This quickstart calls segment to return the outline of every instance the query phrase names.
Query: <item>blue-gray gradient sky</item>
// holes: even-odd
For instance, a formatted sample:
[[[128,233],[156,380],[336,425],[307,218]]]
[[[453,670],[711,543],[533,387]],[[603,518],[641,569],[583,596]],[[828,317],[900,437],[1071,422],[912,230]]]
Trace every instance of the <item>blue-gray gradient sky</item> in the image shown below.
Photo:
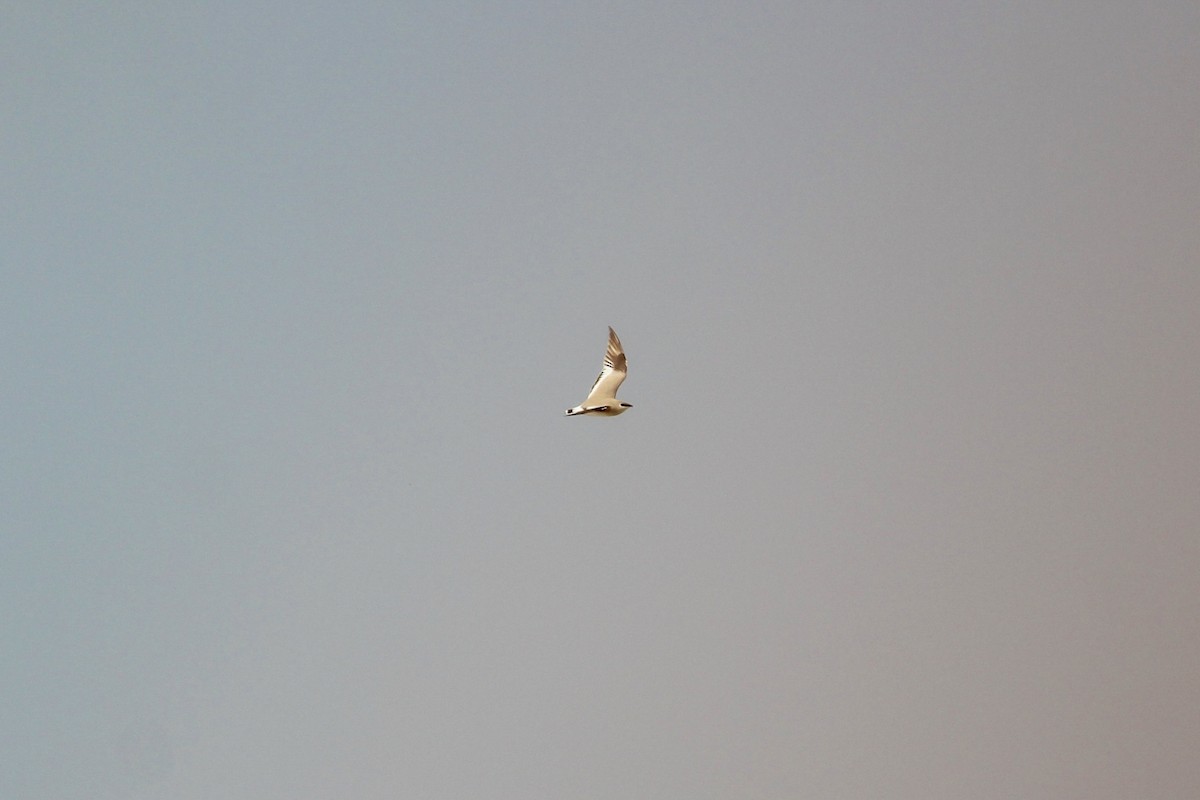
[[[12,800],[395,800],[836,798],[1118,800],[1200,797],[1200,5],[1194,2],[998,3],[268,3],[21,3],[0,11],[0,314],[3,459],[0,463],[0,796]],[[635,408],[617,419],[564,419],[598,372],[608,324],[620,333],[632,366],[622,394]]]

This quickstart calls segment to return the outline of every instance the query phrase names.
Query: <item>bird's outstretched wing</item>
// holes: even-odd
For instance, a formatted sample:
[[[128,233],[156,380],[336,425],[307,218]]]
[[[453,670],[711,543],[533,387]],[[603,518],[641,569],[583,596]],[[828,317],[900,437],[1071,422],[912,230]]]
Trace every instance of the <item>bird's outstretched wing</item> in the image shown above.
[[[585,405],[589,405],[615,399],[617,390],[626,377],[627,371],[627,360],[620,341],[613,329],[609,326],[609,339],[603,367],[585,401]]]

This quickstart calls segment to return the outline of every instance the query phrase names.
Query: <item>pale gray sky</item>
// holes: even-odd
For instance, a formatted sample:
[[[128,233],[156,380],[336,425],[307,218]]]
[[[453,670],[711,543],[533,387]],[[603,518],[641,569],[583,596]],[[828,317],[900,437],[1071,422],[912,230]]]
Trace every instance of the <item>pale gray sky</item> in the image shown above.
[[[0,796],[17,800],[181,800],[646,798],[1189,799],[1200,795],[1200,65],[1200,4],[1124,3],[42,3],[0,10],[0,313],[3,459],[0,463]],[[598,371],[609,324],[629,352],[628,413],[616,419],[564,419]]]

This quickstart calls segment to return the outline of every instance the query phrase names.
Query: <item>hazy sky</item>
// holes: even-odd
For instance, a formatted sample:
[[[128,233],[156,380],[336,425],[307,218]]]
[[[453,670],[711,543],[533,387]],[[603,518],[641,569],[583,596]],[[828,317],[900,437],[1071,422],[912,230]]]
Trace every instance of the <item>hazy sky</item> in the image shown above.
[[[672,3],[8,3],[0,13],[0,389],[0,796],[14,800],[441,800],[827,798],[1120,800],[1200,797],[1200,4],[1194,2]],[[623,417],[564,419],[599,371],[608,324],[620,333],[631,363]]]

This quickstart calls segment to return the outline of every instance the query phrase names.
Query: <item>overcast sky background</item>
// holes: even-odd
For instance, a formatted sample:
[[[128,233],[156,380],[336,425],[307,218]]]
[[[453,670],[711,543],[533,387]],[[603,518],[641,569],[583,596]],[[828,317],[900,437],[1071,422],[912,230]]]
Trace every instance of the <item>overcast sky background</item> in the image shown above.
[[[1197,798],[1200,790],[1200,4],[1160,3],[637,3],[8,3],[0,13],[0,388],[0,634],[0,796],[17,800],[724,798]],[[619,332],[631,362],[623,417],[564,419],[599,371],[608,324]]]

